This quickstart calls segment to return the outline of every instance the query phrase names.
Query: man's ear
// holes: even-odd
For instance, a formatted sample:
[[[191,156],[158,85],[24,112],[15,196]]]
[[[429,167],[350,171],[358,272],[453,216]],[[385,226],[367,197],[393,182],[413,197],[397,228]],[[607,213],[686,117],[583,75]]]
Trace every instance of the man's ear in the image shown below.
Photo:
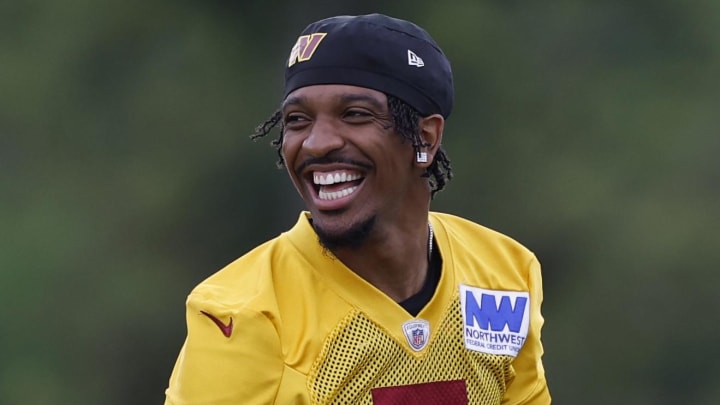
[[[416,152],[416,164],[423,168],[427,168],[433,163],[434,157],[441,144],[444,127],[444,118],[438,114],[434,114],[429,116],[421,118],[419,125],[420,135],[421,141],[422,143]]]

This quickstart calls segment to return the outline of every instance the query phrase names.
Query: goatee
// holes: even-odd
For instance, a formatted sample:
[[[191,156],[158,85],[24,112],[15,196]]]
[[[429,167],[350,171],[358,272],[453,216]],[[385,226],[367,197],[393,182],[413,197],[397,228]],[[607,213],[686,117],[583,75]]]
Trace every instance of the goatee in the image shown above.
[[[368,239],[376,221],[376,216],[373,215],[366,220],[353,224],[350,228],[340,232],[331,232],[313,222],[311,222],[322,246],[331,252],[337,249],[346,248],[352,249],[361,247]]]

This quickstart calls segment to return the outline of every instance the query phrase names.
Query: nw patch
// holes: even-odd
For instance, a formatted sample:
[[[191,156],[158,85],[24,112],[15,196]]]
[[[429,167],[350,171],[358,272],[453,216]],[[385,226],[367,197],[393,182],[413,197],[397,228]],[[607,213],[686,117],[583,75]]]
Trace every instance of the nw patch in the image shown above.
[[[489,354],[516,356],[522,347],[527,337],[529,324],[530,301],[528,292],[492,290],[468,286],[460,284],[460,291],[461,308],[463,317],[463,336],[466,349]]]

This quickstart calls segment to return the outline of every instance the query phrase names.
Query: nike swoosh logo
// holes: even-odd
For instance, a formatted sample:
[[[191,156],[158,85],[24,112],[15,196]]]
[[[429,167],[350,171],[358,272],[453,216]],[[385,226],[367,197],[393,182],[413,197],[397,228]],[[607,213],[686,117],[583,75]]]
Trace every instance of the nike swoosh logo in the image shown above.
[[[213,315],[205,311],[199,311],[210,319],[218,326],[225,337],[230,337],[233,329],[233,321],[232,317],[227,325],[219,319]]]

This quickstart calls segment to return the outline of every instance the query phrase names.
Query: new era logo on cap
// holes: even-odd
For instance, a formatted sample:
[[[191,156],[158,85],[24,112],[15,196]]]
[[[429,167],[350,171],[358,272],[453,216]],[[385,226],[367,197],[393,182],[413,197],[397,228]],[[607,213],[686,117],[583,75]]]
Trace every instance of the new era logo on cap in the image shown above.
[[[408,49],[408,65],[413,66],[419,67],[423,67],[424,63],[423,59],[418,56],[412,51]]]

